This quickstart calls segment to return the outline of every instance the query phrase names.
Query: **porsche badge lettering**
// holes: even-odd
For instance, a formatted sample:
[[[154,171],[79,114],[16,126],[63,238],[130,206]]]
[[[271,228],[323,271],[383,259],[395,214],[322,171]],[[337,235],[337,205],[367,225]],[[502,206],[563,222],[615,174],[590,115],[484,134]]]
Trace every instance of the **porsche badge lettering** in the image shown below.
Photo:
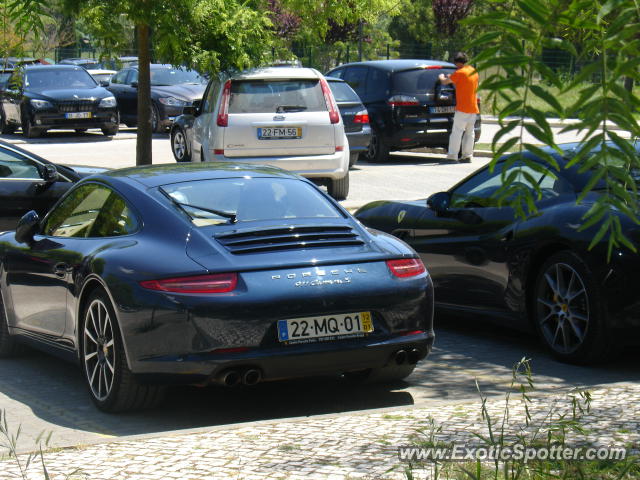
[[[281,275],[272,275],[271,280],[280,280],[284,278],[292,280],[296,280],[293,286],[300,287],[309,286],[338,285],[347,284],[352,282],[351,274],[355,272],[361,274],[367,274],[367,269],[358,267],[354,269],[333,269],[329,270],[319,269],[315,271],[307,271],[299,273],[292,273]],[[316,279],[310,279],[315,275]]]

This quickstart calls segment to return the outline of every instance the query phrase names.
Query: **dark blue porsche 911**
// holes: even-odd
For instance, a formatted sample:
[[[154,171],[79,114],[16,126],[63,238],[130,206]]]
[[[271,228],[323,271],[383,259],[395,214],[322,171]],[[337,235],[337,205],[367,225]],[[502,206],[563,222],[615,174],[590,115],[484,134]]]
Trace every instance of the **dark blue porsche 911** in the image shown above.
[[[1,290],[4,316],[0,319],[0,356],[15,355],[23,342],[75,360],[81,365],[92,399],[99,408],[110,412],[146,408],[159,403],[165,384],[234,385],[314,375],[344,375],[362,378],[392,380],[405,378],[430,351],[433,341],[433,290],[430,277],[415,252],[403,242],[387,234],[367,230],[334,201],[306,179],[273,167],[209,163],[205,164],[140,167],[98,174],[77,183],[42,220],[32,211],[21,219],[16,232],[0,234]]]

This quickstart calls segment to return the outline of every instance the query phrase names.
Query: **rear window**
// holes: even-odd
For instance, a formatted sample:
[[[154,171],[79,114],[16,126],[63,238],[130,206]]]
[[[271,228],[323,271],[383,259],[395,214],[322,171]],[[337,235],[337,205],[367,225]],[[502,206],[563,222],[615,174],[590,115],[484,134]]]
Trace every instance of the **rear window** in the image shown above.
[[[417,94],[430,92],[434,92],[439,82],[438,78],[441,73],[448,74],[454,73],[455,69],[449,68],[443,68],[439,69],[418,69],[398,72],[394,75],[393,84],[393,90],[397,93],[408,93]]]
[[[287,80],[283,81],[236,81],[232,82],[229,106],[229,113],[282,113],[296,111],[310,111],[315,112],[327,110],[320,84],[318,80]]]
[[[164,186],[160,189],[189,216],[194,225],[201,226],[268,220],[285,220],[303,218],[342,218],[341,214],[315,187],[300,180],[284,178],[266,178],[244,178],[210,179],[179,183]]]
[[[343,82],[328,82],[331,89],[336,102],[360,102],[360,98],[358,96],[349,85]]]

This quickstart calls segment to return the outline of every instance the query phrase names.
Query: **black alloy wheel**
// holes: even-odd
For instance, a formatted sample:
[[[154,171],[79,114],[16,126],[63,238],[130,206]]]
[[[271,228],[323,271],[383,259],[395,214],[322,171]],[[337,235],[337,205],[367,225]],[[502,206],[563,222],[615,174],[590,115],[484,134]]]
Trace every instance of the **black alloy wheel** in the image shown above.
[[[536,279],[532,307],[535,326],[544,343],[557,358],[566,362],[584,364],[600,360],[609,352],[610,343],[603,306],[597,285],[589,268],[579,256],[568,251],[555,254],[545,261],[540,270]]]
[[[172,128],[171,133],[171,142],[172,152],[177,162],[189,162],[191,159],[191,154],[189,150],[186,135],[182,127],[177,125]]]
[[[365,158],[368,162],[373,163],[382,163],[388,161],[389,155],[389,147],[383,140],[378,132],[372,130],[371,138]]]
[[[23,135],[28,138],[36,138],[40,136],[42,132],[42,130],[32,125],[28,115],[23,112],[21,116],[21,123]]]
[[[83,313],[82,336],[80,340],[82,366],[86,383],[93,401],[98,408],[107,412],[115,412],[137,410],[150,408],[158,404],[163,397],[164,389],[158,386],[139,384],[128,367],[116,317],[110,300],[103,290],[95,290],[88,299]]]
[[[162,125],[160,121],[160,117],[158,109],[156,105],[152,104],[151,114],[152,132],[158,133],[162,133],[164,131],[164,127]]]

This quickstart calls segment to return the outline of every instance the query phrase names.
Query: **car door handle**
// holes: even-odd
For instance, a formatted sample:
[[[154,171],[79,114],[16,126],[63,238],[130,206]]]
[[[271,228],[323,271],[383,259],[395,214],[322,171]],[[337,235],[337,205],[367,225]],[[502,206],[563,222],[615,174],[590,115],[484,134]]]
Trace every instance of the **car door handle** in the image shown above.
[[[54,274],[59,277],[64,277],[67,273],[69,267],[68,264],[64,263],[59,263],[54,266]]]

